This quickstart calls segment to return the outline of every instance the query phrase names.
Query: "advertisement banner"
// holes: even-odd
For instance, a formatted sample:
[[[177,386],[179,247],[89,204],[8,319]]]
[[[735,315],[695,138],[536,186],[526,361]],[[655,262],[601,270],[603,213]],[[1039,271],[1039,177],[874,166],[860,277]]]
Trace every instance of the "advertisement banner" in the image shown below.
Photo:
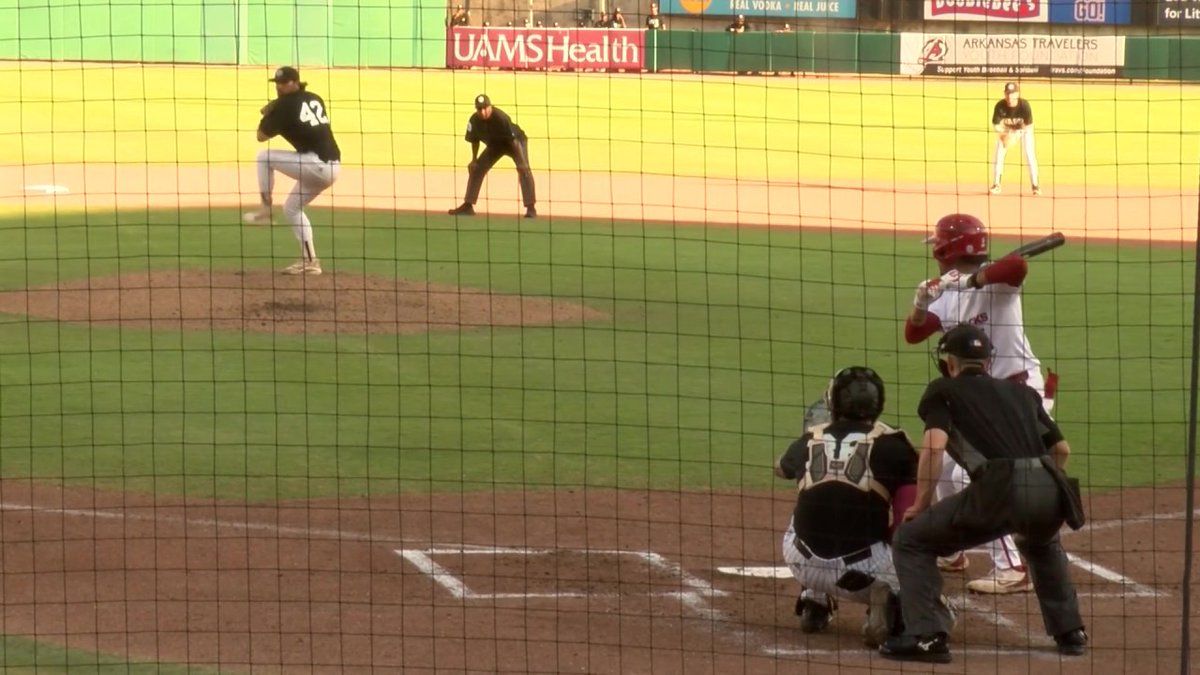
[[[1159,0],[1153,5],[1155,14],[1154,23],[1160,26],[1200,26],[1200,0]]]
[[[1125,53],[1125,36],[1074,36],[925,33],[901,33],[900,74],[943,76],[999,76],[1122,77]]]
[[[1123,25],[1131,23],[1131,0],[1048,0],[1049,8],[1049,22],[1054,23],[1101,24],[1119,24]]]
[[[924,19],[932,21],[1016,22],[1029,23],[1046,23],[1049,19],[1045,0],[924,0]]]
[[[667,15],[694,15],[723,16],[770,17],[800,19],[852,19],[857,17],[857,0],[661,0],[660,12]]]
[[[613,70],[644,71],[644,31],[639,29],[575,28],[492,28],[456,26],[449,29],[447,43],[447,67],[479,67],[522,70],[566,69],[575,70]]]

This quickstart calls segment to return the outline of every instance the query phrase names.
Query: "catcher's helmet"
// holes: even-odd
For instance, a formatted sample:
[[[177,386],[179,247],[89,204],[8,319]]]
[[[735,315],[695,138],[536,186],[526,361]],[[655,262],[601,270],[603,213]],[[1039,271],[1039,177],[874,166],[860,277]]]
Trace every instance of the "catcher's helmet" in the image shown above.
[[[883,381],[875,371],[869,368],[855,366],[842,369],[836,373],[830,381],[825,396],[825,402],[834,419],[850,419],[874,422],[881,414],[884,406],[885,394]]]
[[[961,257],[966,255],[973,256],[987,256],[988,238],[986,228],[980,218],[967,214],[956,213],[942,217],[935,226],[935,234],[925,241],[933,245],[933,256],[940,263],[951,266]]]

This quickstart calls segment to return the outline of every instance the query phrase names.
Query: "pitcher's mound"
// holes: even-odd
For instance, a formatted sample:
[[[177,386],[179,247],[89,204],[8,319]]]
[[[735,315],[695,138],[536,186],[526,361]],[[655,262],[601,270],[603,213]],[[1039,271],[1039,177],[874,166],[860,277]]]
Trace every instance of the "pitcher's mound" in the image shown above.
[[[488,327],[562,324],[575,325],[609,318],[605,313],[574,303],[554,299],[502,294],[438,284],[335,272],[318,276],[290,277],[272,271],[158,270],[111,277],[94,278],[16,291],[0,292],[0,312],[62,321],[114,326],[119,325],[172,330],[221,330],[281,333],[408,333]]]

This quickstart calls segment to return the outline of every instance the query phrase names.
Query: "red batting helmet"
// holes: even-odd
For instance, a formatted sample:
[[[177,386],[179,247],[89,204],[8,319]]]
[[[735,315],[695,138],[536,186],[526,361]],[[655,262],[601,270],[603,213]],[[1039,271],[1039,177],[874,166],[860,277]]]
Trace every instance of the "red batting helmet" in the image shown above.
[[[974,216],[962,213],[946,215],[937,222],[934,235],[925,241],[933,245],[933,256],[940,263],[951,266],[962,256],[987,255],[988,237],[986,228],[981,220]]]

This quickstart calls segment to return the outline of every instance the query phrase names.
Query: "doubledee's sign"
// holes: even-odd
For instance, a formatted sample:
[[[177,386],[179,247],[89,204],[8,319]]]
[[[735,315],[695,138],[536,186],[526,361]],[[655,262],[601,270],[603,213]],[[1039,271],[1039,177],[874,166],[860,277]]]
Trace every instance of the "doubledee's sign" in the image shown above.
[[[643,70],[645,57],[644,38],[645,32],[639,29],[571,28],[511,28],[451,27],[447,42],[447,66],[452,67],[483,67],[524,70],[560,69],[583,70]]]
[[[1010,21],[1036,23],[1044,23],[1048,21],[1048,13],[1046,9],[1046,0],[924,0],[925,20],[958,21]]]

